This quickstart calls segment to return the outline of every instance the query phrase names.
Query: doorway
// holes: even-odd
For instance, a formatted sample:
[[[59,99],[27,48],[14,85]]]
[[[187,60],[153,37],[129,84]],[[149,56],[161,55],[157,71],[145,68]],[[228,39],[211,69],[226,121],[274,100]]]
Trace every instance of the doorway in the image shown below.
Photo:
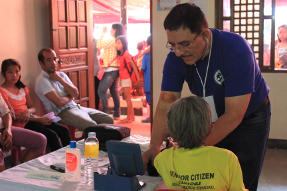
[[[127,29],[128,47],[129,53],[133,56],[138,54],[137,46],[139,42],[146,41],[148,36],[150,35],[150,2],[145,0],[127,0],[127,11],[128,19]],[[104,26],[111,27],[111,23],[120,22],[121,18],[120,7],[120,2],[115,0],[93,0],[93,12],[94,34],[93,34],[95,39],[98,39],[101,33]],[[142,86],[134,85],[131,92],[133,105],[135,114],[135,121],[131,123],[119,124],[119,120],[115,120],[115,124],[126,126],[131,128],[131,134],[137,134],[145,136],[150,136],[151,130],[151,123],[142,123],[142,121],[149,117],[149,107],[144,107],[143,100],[145,99],[145,95],[142,89]],[[126,102],[121,95],[120,97],[121,99],[120,104],[122,113],[121,118],[126,118]],[[109,109],[111,116],[113,111],[113,101],[110,95],[109,97]],[[103,50],[100,50],[98,56],[99,61],[103,55]]]

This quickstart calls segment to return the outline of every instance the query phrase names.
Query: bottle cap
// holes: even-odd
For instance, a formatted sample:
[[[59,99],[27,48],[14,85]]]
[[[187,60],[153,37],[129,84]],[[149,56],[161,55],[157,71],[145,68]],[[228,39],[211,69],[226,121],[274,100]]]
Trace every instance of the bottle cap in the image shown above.
[[[89,132],[88,135],[89,137],[93,137],[97,135],[96,134],[95,132]]]
[[[76,141],[71,141],[70,144],[70,148],[76,148]]]

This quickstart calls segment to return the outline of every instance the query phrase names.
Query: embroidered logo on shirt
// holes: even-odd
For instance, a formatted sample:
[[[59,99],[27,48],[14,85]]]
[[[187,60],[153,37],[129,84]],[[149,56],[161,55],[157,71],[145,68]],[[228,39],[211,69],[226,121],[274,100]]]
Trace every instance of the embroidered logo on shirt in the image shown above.
[[[214,79],[217,84],[222,85],[224,81],[223,75],[222,75],[220,70],[219,69],[215,72]]]

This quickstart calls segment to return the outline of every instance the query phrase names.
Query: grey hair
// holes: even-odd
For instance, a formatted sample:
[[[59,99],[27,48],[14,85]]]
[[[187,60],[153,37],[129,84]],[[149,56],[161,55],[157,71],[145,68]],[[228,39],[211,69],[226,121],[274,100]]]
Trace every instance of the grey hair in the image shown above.
[[[211,112],[208,103],[203,99],[199,97],[195,96],[189,96],[191,97],[179,98],[171,105],[166,114],[167,118],[167,123],[170,133],[171,137],[178,143],[179,147],[188,148],[190,149],[204,145],[206,136],[207,136],[211,129],[212,118],[211,117]]]

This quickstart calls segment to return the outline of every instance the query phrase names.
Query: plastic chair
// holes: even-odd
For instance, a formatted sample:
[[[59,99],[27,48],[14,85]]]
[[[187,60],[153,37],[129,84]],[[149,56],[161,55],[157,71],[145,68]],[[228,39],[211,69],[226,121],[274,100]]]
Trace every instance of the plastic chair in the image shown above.
[[[69,129],[72,140],[75,141],[75,128],[69,125],[62,123],[58,123],[60,124],[67,127]]]
[[[60,124],[67,127],[69,129],[72,140],[75,141],[75,128],[69,125],[62,123],[58,123]],[[45,109],[44,108],[43,104],[39,98],[40,102],[40,103],[42,107],[44,112],[47,113]]]
[[[17,165],[18,165],[18,156],[21,163],[22,161],[23,163],[23,155],[22,150],[20,146],[12,146],[11,151],[11,166],[13,167]]]

